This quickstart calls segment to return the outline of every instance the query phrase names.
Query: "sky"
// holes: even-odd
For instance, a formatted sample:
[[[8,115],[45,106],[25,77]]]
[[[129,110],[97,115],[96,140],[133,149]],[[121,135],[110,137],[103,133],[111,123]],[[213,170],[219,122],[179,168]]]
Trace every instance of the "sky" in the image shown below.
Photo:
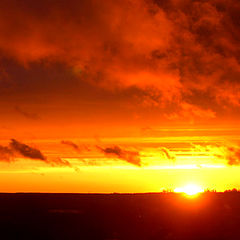
[[[44,0],[40,1],[24,0],[1,0],[0,5],[0,181],[4,183],[0,190],[6,192],[145,192],[176,188],[193,182],[205,189],[215,189],[219,191],[239,187],[240,143],[239,135],[240,79],[240,4],[238,0],[93,0]]]

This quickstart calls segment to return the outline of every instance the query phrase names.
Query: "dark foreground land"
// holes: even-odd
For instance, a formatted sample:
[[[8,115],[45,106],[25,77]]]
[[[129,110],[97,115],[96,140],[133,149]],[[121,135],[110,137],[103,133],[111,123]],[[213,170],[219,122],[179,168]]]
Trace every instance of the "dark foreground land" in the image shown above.
[[[190,239],[199,240],[223,240],[240,239],[240,193],[205,193],[195,198],[189,199],[181,195],[172,193],[150,194],[42,194],[0,194],[0,239],[6,240],[11,239],[38,240],[53,239],[62,240],[79,239],[86,240],[90,239],[99,240],[136,240],[179,239],[186,240]]]

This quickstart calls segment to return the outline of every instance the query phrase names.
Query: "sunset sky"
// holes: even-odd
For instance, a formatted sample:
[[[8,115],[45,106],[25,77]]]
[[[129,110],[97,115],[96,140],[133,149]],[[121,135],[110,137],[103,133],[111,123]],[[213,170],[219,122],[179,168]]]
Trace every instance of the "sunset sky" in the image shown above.
[[[240,187],[240,26],[240,2],[235,0],[69,0],[0,0],[0,134],[0,192],[157,192],[166,189],[174,189],[189,184],[195,184],[204,189],[215,189],[219,191]]]

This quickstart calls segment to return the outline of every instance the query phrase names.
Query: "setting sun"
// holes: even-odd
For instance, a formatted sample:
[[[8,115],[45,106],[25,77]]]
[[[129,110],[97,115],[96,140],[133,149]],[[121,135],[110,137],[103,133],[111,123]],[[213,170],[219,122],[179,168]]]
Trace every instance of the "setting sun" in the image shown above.
[[[203,189],[199,186],[192,184],[190,184],[183,187],[180,187],[175,189],[174,192],[179,193],[183,193],[190,196],[193,196],[202,192],[203,192]]]

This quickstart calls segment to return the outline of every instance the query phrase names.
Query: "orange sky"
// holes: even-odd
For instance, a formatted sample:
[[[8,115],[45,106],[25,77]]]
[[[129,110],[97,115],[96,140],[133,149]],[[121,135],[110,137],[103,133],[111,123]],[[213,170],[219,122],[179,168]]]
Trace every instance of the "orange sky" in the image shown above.
[[[33,1],[1,0],[0,5],[0,162],[1,167],[0,180],[5,183],[0,191],[83,192],[127,192],[158,191],[168,188],[175,189],[178,185],[195,182],[203,187],[222,191],[228,188],[239,187],[238,178],[240,159],[239,132],[240,80],[240,36],[239,19],[240,3],[236,0],[191,1],[187,0],[81,0],[53,0]]]

